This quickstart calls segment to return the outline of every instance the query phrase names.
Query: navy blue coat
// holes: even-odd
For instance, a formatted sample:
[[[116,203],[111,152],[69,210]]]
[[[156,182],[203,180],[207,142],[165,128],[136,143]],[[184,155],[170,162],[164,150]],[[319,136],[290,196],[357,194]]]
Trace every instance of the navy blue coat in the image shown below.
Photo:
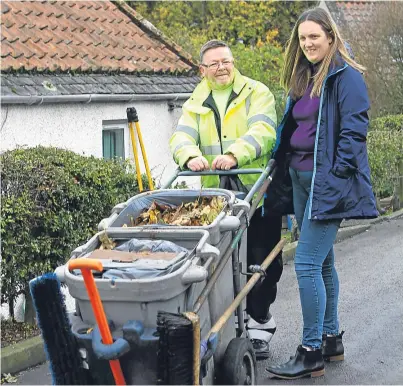
[[[366,139],[369,120],[368,119],[369,101],[366,87],[362,74],[339,58],[337,64],[332,67],[322,87],[321,94],[314,153],[314,166],[311,193],[309,200],[309,218],[317,220],[329,219],[374,218],[378,216],[375,200],[370,180],[370,172],[367,153]],[[289,144],[290,138],[296,127],[296,123],[292,117],[292,109],[296,101],[288,98],[284,115],[280,124],[277,129],[277,141],[273,154],[279,166],[277,174],[268,190],[265,202],[265,212],[276,214],[293,213],[292,202],[292,186],[288,171],[287,155],[290,151]]]

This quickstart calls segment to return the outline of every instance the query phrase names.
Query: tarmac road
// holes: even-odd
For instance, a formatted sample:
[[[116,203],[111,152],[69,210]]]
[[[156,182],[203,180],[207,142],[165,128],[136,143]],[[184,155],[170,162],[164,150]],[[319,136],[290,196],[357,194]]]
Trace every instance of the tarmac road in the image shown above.
[[[300,341],[302,326],[298,290],[293,263],[286,265],[280,283],[277,301],[271,309],[277,323],[277,331],[271,343],[271,356],[266,362],[258,362],[259,383],[268,385],[277,384],[310,384],[325,385],[336,384],[340,385],[367,384],[403,384],[403,218],[372,225],[371,230],[335,245],[337,267],[340,281],[340,300],[339,304],[340,326],[345,332],[344,339],[346,354],[344,362],[326,364],[326,376],[314,379],[307,378],[294,381],[270,380],[264,370],[269,363],[279,363],[285,361],[294,353]],[[52,384],[47,364],[19,373],[17,384]]]
[[[295,353],[296,347],[300,342],[302,330],[302,318],[300,310],[298,287],[296,281],[293,262],[285,267],[279,288],[278,298],[271,309],[277,323],[277,331],[271,343],[272,355],[267,361],[258,363],[260,384],[361,384],[403,384],[403,219],[401,218],[372,226],[368,231],[335,245],[336,261],[340,284],[339,312],[340,328],[346,331],[343,337],[346,353],[344,362],[327,364],[324,377],[313,379],[308,378],[295,381],[270,380],[265,373],[264,368],[269,363],[282,363]]]

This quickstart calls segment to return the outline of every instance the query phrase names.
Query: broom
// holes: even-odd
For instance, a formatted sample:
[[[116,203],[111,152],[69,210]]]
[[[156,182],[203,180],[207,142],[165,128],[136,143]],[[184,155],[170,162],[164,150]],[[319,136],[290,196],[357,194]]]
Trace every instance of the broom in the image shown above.
[[[200,359],[200,328],[199,317],[191,312],[182,314],[176,314],[160,311],[157,317],[157,330],[159,334],[159,348],[157,354],[157,376],[159,385],[186,385],[199,384],[200,380],[200,361],[193,358]]]
[[[59,281],[54,273],[49,273],[41,276],[30,281],[29,285],[36,312],[37,322],[41,331],[45,349],[46,356],[50,364],[50,369],[54,385],[90,385],[86,369],[82,368],[78,345],[71,329]]]

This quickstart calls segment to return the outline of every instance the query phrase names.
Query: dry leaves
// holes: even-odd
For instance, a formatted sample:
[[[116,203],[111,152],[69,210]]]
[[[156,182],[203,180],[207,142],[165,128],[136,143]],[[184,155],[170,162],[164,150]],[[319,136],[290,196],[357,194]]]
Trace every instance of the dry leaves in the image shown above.
[[[188,226],[205,226],[210,225],[223,209],[226,203],[225,197],[215,196],[213,197],[200,197],[193,202],[183,203],[178,207],[173,207],[159,204],[154,201],[149,209],[144,211],[136,219],[131,221],[131,226],[136,226],[156,224]]]
[[[98,236],[99,240],[101,243],[101,245],[99,249],[104,250],[111,250],[115,248],[116,244],[114,241],[107,236],[106,231],[104,231]]]
[[[1,380],[1,384],[10,383],[16,383],[18,380],[18,378],[14,376],[13,376],[10,373],[2,375]]]

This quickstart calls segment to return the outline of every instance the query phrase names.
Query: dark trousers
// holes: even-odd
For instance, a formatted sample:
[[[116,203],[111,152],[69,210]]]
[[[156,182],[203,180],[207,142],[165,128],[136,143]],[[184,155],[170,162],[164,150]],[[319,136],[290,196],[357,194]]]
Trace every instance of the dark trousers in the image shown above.
[[[279,241],[281,238],[282,216],[268,216],[262,217],[262,208],[258,208],[252,217],[247,232],[247,265],[260,265]],[[273,261],[266,271],[266,277],[262,283],[257,283],[247,297],[247,313],[259,323],[266,323],[269,319],[269,309],[271,304],[275,301],[277,292],[277,283],[280,279],[283,269],[282,254],[281,252]]]

